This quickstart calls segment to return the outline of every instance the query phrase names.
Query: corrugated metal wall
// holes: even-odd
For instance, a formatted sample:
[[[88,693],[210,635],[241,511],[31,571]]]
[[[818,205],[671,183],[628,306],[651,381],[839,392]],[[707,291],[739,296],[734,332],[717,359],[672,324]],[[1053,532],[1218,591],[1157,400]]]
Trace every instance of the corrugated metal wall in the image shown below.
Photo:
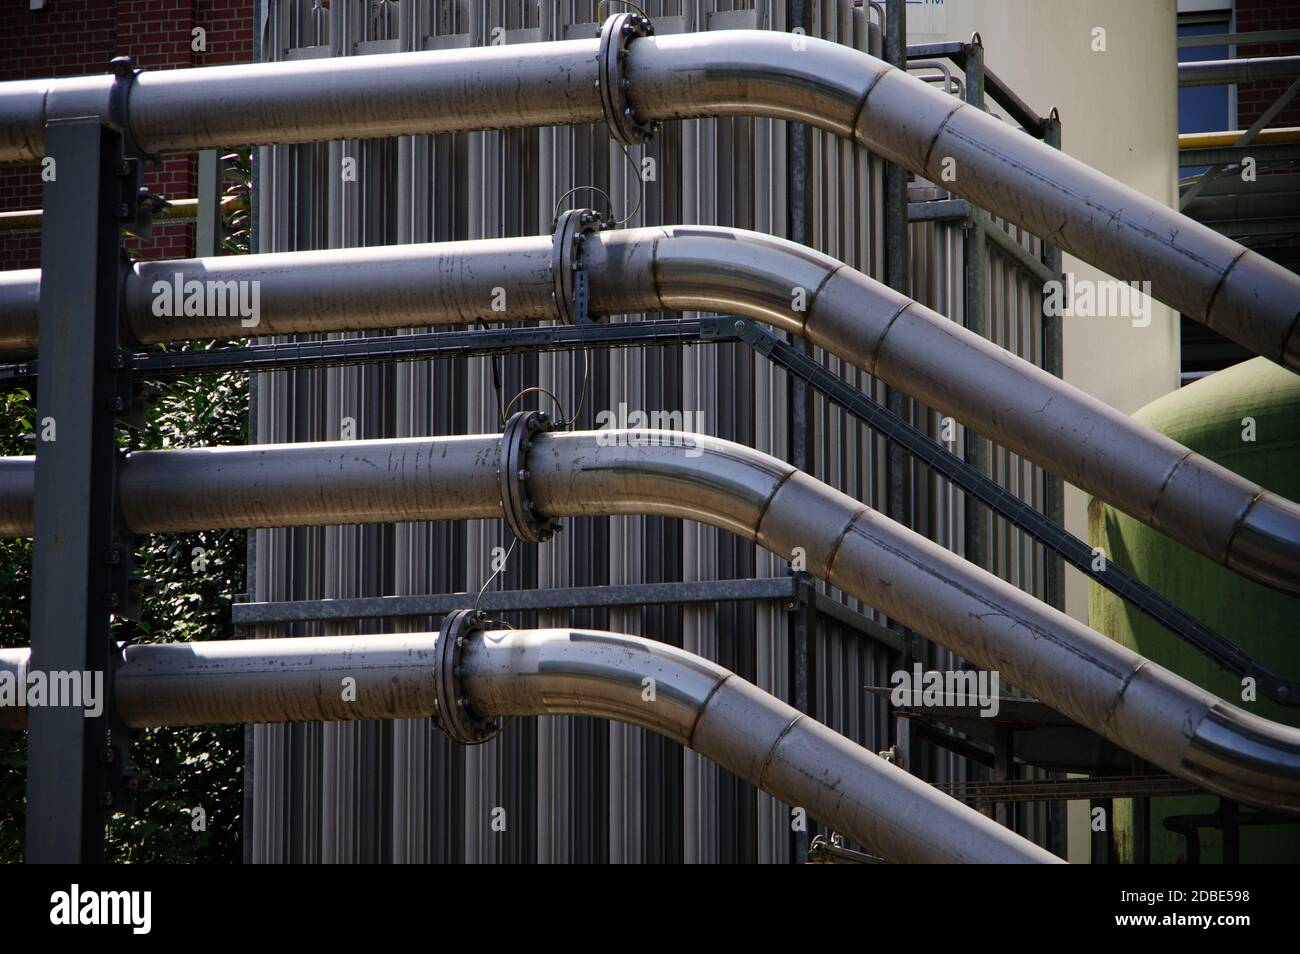
[[[518,720],[495,742],[469,749],[451,747],[427,721],[257,727],[251,733],[247,857],[254,861],[692,861],[788,861],[789,810],[679,746],[638,729],[585,718]],[[259,153],[259,251],[275,251],[547,233],[558,198],[577,185],[606,189],[620,218],[637,206],[638,175],[603,127],[578,127],[267,148]],[[497,400],[487,359],[260,375],[255,385],[254,424],[260,442],[494,432],[499,429]],[[495,522],[260,531],[253,540],[251,590],[258,601],[463,591],[486,581],[494,548],[509,545],[508,530]],[[263,59],[332,56],[595,36],[595,0],[538,3],[521,0],[337,0],[327,9],[309,0],[267,0]],[[699,429],[787,457],[789,400],[786,376],[743,346],[727,345],[595,352],[580,426],[591,427],[599,410],[619,407],[693,412]],[[785,123],[732,118],[671,124],[643,151],[657,166],[630,226],[701,222],[786,234]],[[655,518],[578,519],[546,547],[517,546],[496,587],[525,588],[785,575],[786,562],[711,528]],[[726,604],[519,615],[512,625],[583,625],[653,636],[714,659],[781,697],[789,698],[789,618],[779,605]],[[812,225],[815,246],[875,276],[883,275],[881,166],[870,154],[826,134],[815,133]],[[885,684],[898,663],[886,650],[823,621],[813,647],[813,695],[817,717],[876,751],[889,745],[889,714],[862,689]],[[815,417],[815,475],[879,508],[884,505],[884,444],[850,418],[818,402]],[[914,292],[922,301],[960,320],[964,247],[960,222],[912,225]],[[646,0],[658,32],[785,27],[782,0]],[[1037,291],[995,259],[989,264],[989,328],[996,341],[1033,358],[1037,352]],[[583,355],[549,354],[503,360],[505,395],[537,383],[574,408],[584,375]],[[918,468],[911,481],[916,529],[960,551],[965,504],[947,485]],[[1035,593],[1042,585],[1042,555],[994,521],[996,570]],[[847,0],[821,0],[816,34],[867,50],[867,14]],[[1041,501],[1041,477],[1025,463],[999,453],[996,475],[1028,499]],[[962,778],[963,763],[937,757],[936,778]],[[302,626],[257,634],[357,631],[355,623],[327,629]],[[917,407],[915,421],[938,437],[939,417]],[[854,368],[845,377],[881,398],[880,387]],[[491,812],[505,808],[506,831],[491,830]],[[344,160],[355,160],[357,182],[343,181]],[[931,665],[950,666],[947,653],[931,650]],[[431,619],[401,622],[415,629],[437,628]],[[581,192],[576,202],[595,205],[601,198]]]

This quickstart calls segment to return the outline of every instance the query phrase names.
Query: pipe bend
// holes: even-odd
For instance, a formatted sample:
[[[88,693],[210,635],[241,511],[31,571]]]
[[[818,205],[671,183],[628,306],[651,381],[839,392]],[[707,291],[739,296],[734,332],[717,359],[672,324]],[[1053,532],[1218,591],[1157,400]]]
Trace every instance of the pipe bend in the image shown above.
[[[787,332],[802,336],[806,320],[821,289],[830,277],[845,266],[837,260],[799,244],[770,235],[732,228],[697,226],[664,227],[662,237],[655,243],[653,269],[661,307],[678,311],[711,311],[743,314]]]
[[[724,31],[644,37],[630,44],[628,61],[629,99],[638,116],[655,120],[701,118],[722,115],[758,115],[800,122],[811,122],[841,137],[851,137],[861,105],[876,82],[892,69],[887,63],[843,45],[818,38],[767,30],[731,30]]]
[[[1058,863],[1059,859],[889,763],[716,664],[683,650],[639,637],[603,632],[561,629],[491,631],[474,636],[464,651],[462,685],[473,708],[483,716],[540,715],[590,715],[619,720],[664,734],[704,755],[787,804],[797,806],[874,852],[898,862]]]
[[[493,630],[472,637],[464,652],[462,686],[474,710],[482,715],[588,715],[630,723],[656,732],[691,747],[697,721],[716,688],[732,674],[708,660],[672,646],[639,637],[584,630]]]
[[[1231,568],[1244,575],[1291,593],[1300,592],[1300,505],[1271,492],[1265,492],[1254,499],[1232,538],[1225,563]]]
[[[669,430],[610,430],[591,432],[556,432],[537,438],[529,457],[529,490],[538,511],[552,517],[633,514],[653,514],[703,522],[752,540],[775,491],[796,471],[788,464],[748,447],[706,435]]]
[[[1217,700],[1196,726],[1184,754],[1183,765],[1185,775],[1226,796],[1250,805],[1295,814],[1300,811],[1300,729],[1281,725]]]

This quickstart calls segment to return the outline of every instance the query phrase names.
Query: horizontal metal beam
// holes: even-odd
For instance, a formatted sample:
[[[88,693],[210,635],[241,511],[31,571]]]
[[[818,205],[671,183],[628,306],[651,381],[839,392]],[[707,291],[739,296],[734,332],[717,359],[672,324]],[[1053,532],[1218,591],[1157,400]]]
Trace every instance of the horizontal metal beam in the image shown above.
[[[1300,30],[1292,29],[1257,31],[1207,35],[1183,36],[1177,37],[1177,46],[1181,48],[1288,43],[1300,41]]]
[[[127,355],[125,359],[135,374],[148,378],[163,378],[192,373],[228,371],[264,372],[291,369],[346,366],[366,363],[435,360],[509,354],[700,343],[700,319],[666,319],[637,322],[497,328],[417,334],[374,335],[352,338],[277,342],[239,347],[181,351],[145,351]],[[28,380],[39,377],[39,360],[0,365],[0,382]]]
[[[956,221],[967,220],[971,214],[971,205],[965,199],[938,199],[927,201],[911,201],[908,206],[908,220],[913,222]]]
[[[810,600],[817,612],[835,623],[898,653],[904,648],[898,634],[845,605],[817,591],[803,575],[770,578],[557,588],[551,589],[485,591],[481,597],[468,593],[248,603],[235,603],[232,607],[232,623],[243,628],[292,623],[436,616],[476,606],[487,613],[524,612],[630,606],[750,601],[782,601],[789,608]]]
[[[1279,79],[1290,79],[1300,74],[1300,56],[1276,56],[1184,62],[1178,63],[1178,83],[1180,87],[1259,83]]]
[[[982,804],[997,802],[1019,802],[1061,800],[1069,801],[1096,798],[1129,798],[1205,794],[1204,790],[1176,776],[1137,776],[1005,781],[975,781],[940,783],[935,786],[955,798]]]
[[[547,589],[485,591],[477,600],[479,609],[489,612],[522,612],[623,606],[761,600],[791,601],[798,598],[798,581],[792,576],[770,578],[575,587]],[[475,592],[443,594],[271,602],[237,603],[232,606],[232,622],[238,626],[260,626],[272,624],[428,616],[438,616],[476,605]]]
[[[1228,165],[1238,165],[1247,158],[1253,158],[1259,165],[1300,160],[1300,144],[1290,143],[1279,143],[1275,144],[1254,144],[1243,146],[1184,149],[1178,151],[1179,167],[1190,167]]]

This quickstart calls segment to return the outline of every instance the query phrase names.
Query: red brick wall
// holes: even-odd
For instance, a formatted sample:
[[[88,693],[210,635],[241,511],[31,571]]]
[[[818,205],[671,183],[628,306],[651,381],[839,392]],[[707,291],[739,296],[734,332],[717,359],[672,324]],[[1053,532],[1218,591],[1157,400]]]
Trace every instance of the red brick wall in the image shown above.
[[[46,0],[45,10],[29,10],[27,0],[6,0],[0,4],[0,80],[81,75],[104,72],[113,56],[128,55],[138,67],[153,70],[247,62],[253,58],[253,0]],[[195,195],[195,163],[192,157],[172,156],[146,169],[146,185],[154,192],[178,199]],[[37,167],[0,167],[0,211],[40,208],[41,184]],[[193,225],[171,224],[155,228],[151,242],[131,241],[133,255],[145,258],[185,257],[193,254]],[[0,232],[0,269],[34,268],[39,266],[40,235],[36,232]],[[196,26],[205,29],[206,50],[199,52],[192,50],[192,31]]]
[[[1240,32],[1291,29],[1300,29],[1300,0],[1237,0],[1235,31]],[[1238,85],[1238,127],[1245,130],[1267,109],[1290,84],[1290,80],[1282,79],[1274,82]],[[1290,55],[1300,54],[1300,43],[1281,44],[1238,45],[1237,56],[1244,57]],[[1298,96],[1270,122],[1270,126],[1300,126],[1300,96]]]

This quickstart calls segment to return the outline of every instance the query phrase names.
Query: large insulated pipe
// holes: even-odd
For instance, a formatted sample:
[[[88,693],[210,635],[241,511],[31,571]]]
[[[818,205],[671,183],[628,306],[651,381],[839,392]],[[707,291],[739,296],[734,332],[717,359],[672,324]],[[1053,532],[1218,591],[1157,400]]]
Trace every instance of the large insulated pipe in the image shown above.
[[[621,721],[655,731],[697,751],[789,805],[797,807],[891,861],[925,863],[1054,863],[1059,859],[717,665],[689,652],[636,636],[570,629],[474,632],[461,654],[458,688],[476,717],[586,715]],[[127,647],[115,675],[115,712],[129,727],[430,717],[457,701],[438,698],[438,634],[402,634],[139,645]],[[25,681],[30,650],[0,650],[0,676]],[[0,725],[18,729],[25,723],[25,709],[0,706]],[[352,679],[350,694],[340,691]]]
[[[527,492],[537,513],[550,517],[655,515],[694,520],[738,534],[789,560],[800,547],[809,571],[1015,685],[1123,748],[1225,797],[1271,809],[1300,812],[1300,731],[1265,720],[1218,698],[878,513],[770,456],[728,441],[680,432],[603,430],[538,435],[527,459]],[[500,435],[136,452],[122,462],[119,504],[128,528],[138,533],[254,527],[500,518]],[[0,460],[0,533],[31,534],[32,458]]]
[[[0,161],[36,161],[43,156],[45,123],[53,118],[90,115],[118,116],[145,153],[188,151],[244,144],[285,143],[600,122],[609,88],[615,125],[727,115],[765,116],[805,122],[847,138],[928,178],[1122,280],[1150,280],[1154,297],[1262,355],[1300,369],[1300,278],[1245,247],[868,54],[815,38],[768,31],[721,31],[615,40],[626,48],[626,58],[604,56],[596,39],[149,72],[127,79],[105,76],[0,83]]]
[[[821,253],[765,234],[727,228],[684,226],[597,232],[586,237],[581,257],[590,277],[591,310],[599,315],[676,309],[739,313],[800,336],[854,364],[1221,564],[1285,592],[1300,593],[1300,507],[1208,460],[889,288]],[[538,237],[135,263],[125,283],[125,321],[142,343],[241,334],[241,317],[221,289],[258,285],[257,333],[284,334],[468,323],[485,314],[502,321],[555,318],[552,237]],[[0,343],[19,348],[34,343],[39,271],[0,282]],[[205,296],[210,288],[226,306],[215,315]],[[192,309],[184,307],[191,284],[203,300]]]

